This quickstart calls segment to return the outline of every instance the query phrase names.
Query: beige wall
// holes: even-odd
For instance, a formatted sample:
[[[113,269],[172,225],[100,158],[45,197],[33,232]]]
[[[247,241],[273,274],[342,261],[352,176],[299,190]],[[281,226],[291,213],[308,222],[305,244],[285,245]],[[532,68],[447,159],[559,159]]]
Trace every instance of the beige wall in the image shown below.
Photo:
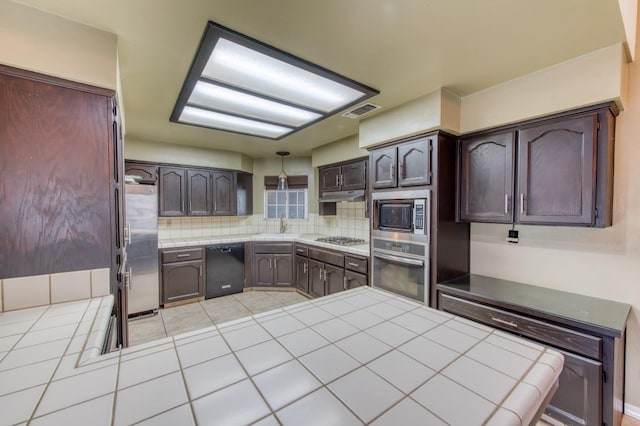
[[[359,147],[359,140],[358,135],[353,135],[328,144],[312,149],[312,167],[318,167],[330,164],[368,156],[368,151]]]
[[[170,163],[206,167],[232,169],[253,173],[253,160],[242,153],[227,151],[207,149],[174,144],[143,141],[125,137],[124,148],[125,159],[139,160],[163,163]]]
[[[274,156],[269,158],[255,159],[254,164],[253,189],[254,195],[254,214],[262,214],[264,211],[264,176],[278,176],[282,168],[281,157]],[[316,174],[311,166],[311,157],[289,157],[284,158],[284,168],[287,175],[304,175],[308,176],[308,213],[318,213],[318,197],[316,185]]]
[[[0,4],[0,63],[92,85],[115,90],[117,86],[117,39],[116,35],[77,23],[9,1],[3,0]]]
[[[541,70],[470,95],[463,97],[461,101],[461,132],[468,132],[587,105],[612,100],[616,100],[621,108],[624,101],[626,56],[622,44],[616,44],[590,53],[586,55]]]
[[[640,180],[640,169],[636,164],[640,159],[640,145],[637,141],[640,126],[640,64],[634,63],[629,66],[628,94],[625,109],[617,119],[616,130],[613,227],[603,229],[556,227],[516,226],[520,231],[520,243],[516,245],[505,242],[508,226],[485,224],[471,224],[471,272],[528,283],[556,289],[609,299],[631,304],[633,309],[627,332],[626,401],[639,415],[640,399],[640,282],[640,215],[640,192],[637,185]],[[600,85],[596,87],[579,75],[575,76],[551,73],[529,76],[531,85],[521,81],[511,87],[508,95],[514,99],[510,106],[495,103],[498,98],[504,100],[504,87],[498,87],[494,94],[487,91],[481,95],[487,102],[484,106],[489,121],[476,122],[472,127],[484,127],[484,123],[515,119],[512,109],[534,113],[550,112],[561,105],[568,107],[578,106],[601,93],[599,87],[612,80],[610,91],[620,84],[620,73],[615,66],[598,80]],[[592,53],[596,56],[619,55],[620,46]],[[559,91],[558,100],[549,93],[538,93],[547,86]],[[541,100],[546,95],[552,104],[543,108]],[[591,58],[582,57],[579,61],[590,62]],[[544,76],[548,79],[545,85],[540,85]],[[468,113],[464,108],[465,99],[463,99],[463,114]],[[530,110],[529,98],[535,108]],[[468,129],[471,118],[467,116]],[[576,67],[576,73],[584,67]],[[570,97],[568,90],[575,95]]]

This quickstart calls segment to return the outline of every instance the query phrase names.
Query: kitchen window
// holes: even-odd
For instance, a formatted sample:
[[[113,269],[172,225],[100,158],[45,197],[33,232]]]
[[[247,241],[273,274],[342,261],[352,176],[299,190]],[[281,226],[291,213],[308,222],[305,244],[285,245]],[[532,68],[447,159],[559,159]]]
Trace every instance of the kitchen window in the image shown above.
[[[265,190],[265,206],[264,210],[266,219],[306,219],[308,214],[307,204],[307,189],[291,189],[283,191],[273,190]]]
[[[278,176],[265,176],[264,181],[264,215],[265,219],[308,219],[308,177],[303,175],[301,176],[288,176],[288,190],[277,190]]]

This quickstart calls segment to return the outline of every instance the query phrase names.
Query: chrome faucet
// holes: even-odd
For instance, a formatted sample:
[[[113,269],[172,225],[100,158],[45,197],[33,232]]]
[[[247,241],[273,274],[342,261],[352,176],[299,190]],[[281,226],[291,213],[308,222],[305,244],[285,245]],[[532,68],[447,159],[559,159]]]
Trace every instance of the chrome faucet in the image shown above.
[[[287,226],[287,224],[284,219],[284,215],[281,215],[280,220],[280,232],[281,234],[286,232]]]

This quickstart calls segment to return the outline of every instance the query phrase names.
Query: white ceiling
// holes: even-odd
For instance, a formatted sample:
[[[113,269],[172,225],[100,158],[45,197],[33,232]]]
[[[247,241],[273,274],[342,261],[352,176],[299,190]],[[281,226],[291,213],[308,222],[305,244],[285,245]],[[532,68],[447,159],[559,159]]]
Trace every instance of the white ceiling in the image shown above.
[[[21,3],[117,34],[127,138],[239,151],[255,158],[274,155],[276,150],[289,150],[295,156],[309,155],[312,148],[358,133],[358,121],[335,116],[280,141],[274,141],[171,123],[169,117],[208,20],[214,21],[379,90],[380,94],[369,101],[382,106],[380,113],[443,86],[462,96],[624,40],[624,31],[617,0],[261,0],[20,0]]]

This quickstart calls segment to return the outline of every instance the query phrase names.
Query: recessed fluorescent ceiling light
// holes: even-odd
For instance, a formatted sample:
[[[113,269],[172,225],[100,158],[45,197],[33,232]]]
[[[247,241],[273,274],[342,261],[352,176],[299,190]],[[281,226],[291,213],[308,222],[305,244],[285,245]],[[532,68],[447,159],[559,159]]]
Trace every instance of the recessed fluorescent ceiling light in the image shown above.
[[[199,47],[171,116],[171,121],[272,139],[280,139],[373,96],[380,92],[354,81],[210,21],[207,26]]]

